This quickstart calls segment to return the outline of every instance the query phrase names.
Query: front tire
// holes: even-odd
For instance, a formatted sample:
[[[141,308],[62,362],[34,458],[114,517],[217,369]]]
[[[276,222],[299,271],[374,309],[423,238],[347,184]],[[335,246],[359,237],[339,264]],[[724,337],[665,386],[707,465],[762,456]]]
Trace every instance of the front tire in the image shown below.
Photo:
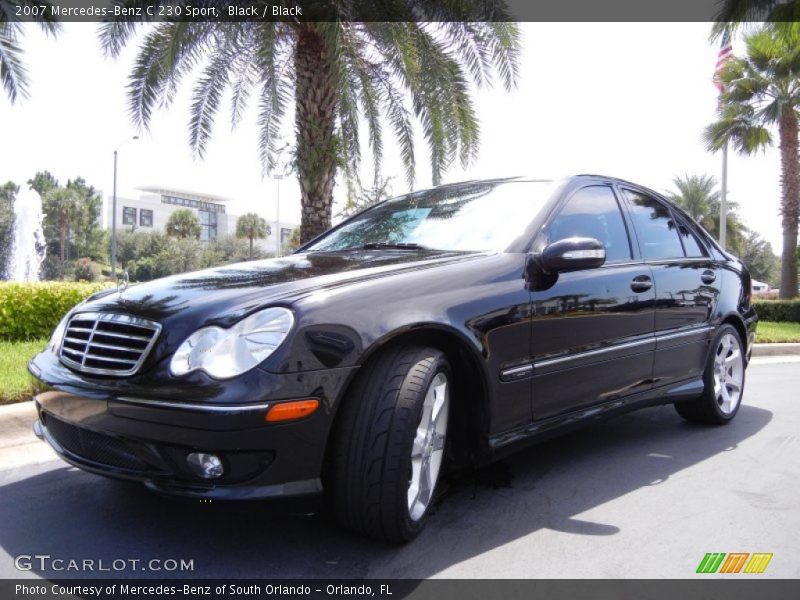
[[[423,527],[432,504],[443,462],[449,417],[451,370],[445,355],[437,349],[418,346],[401,346],[386,351],[362,367],[362,373],[342,407],[334,435],[328,481],[333,507],[338,520],[347,527],[375,538],[397,542],[408,541],[417,535]]]
[[[689,421],[717,425],[729,423],[738,412],[743,394],[745,381],[745,354],[742,340],[737,330],[729,324],[724,324],[718,331],[714,339],[704,372],[704,391],[698,400],[675,403],[675,407],[680,416]]]

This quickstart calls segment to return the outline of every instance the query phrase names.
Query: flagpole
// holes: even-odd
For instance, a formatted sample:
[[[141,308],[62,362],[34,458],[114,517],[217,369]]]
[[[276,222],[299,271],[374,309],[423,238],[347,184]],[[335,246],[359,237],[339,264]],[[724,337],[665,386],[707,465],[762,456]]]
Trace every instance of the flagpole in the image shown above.
[[[728,142],[726,141],[722,149],[722,170],[721,183],[720,208],[719,242],[722,248],[726,250],[727,226],[727,184],[728,150]]]
[[[715,69],[712,80],[720,95],[718,102],[718,111],[722,117],[722,98],[726,90],[722,75],[726,63],[733,58],[730,33],[727,29],[723,35]],[[720,202],[719,241],[721,247],[725,250],[727,239],[727,178],[728,156],[728,141],[726,140],[722,148],[722,168]]]

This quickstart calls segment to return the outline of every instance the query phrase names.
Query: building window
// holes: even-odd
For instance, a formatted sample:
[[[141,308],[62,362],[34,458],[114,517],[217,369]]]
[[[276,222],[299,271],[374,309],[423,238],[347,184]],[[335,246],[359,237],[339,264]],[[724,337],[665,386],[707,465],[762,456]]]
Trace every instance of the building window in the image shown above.
[[[202,211],[217,213],[225,213],[225,206],[220,204],[209,202],[167,195],[162,195],[161,198],[162,203],[195,208]]]
[[[139,222],[140,226],[145,227],[153,227],[153,211],[146,209],[140,209],[139,214]]]
[[[122,216],[123,225],[136,225],[136,208],[130,207],[123,207]]]
[[[200,241],[211,241],[217,239],[217,213],[201,210],[198,213],[200,218],[201,230]]]

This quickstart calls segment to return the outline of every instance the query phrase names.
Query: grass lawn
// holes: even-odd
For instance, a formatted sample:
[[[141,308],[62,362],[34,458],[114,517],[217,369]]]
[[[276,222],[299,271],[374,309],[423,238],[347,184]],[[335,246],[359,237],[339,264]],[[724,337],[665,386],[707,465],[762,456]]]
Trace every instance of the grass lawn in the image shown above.
[[[12,403],[30,399],[31,395],[31,384],[26,365],[30,359],[44,348],[47,343],[46,339],[24,342],[12,342],[0,341],[0,405]]]
[[[756,339],[756,343],[798,342],[800,342],[800,323],[796,322],[775,322],[766,321],[758,323]]]

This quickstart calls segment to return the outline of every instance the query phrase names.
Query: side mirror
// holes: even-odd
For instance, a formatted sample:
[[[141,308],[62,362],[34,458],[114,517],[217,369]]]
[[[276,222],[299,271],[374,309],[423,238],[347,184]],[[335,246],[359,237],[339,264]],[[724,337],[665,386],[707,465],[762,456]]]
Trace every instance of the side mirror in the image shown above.
[[[604,264],[606,256],[604,245],[596,238],[571,237],[551,243],[544,248],[541,255],[541,265],[546,272],[553,273],[593,268],[598,267]]]

